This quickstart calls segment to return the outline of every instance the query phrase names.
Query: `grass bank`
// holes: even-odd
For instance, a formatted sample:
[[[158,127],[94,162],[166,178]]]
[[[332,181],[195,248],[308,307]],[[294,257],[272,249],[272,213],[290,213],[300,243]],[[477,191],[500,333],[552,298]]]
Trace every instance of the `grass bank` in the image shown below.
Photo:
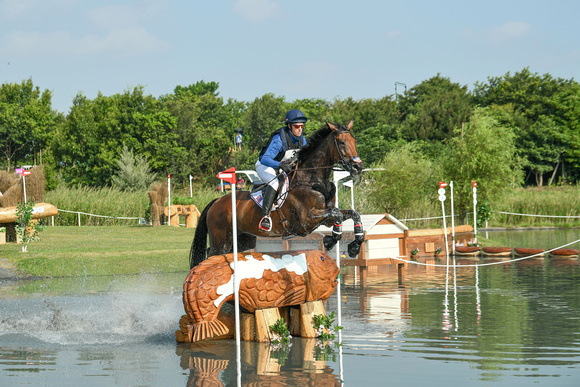
[[[33,276],[65,277],[74,276],[88,276],[154,273],[187,272],[189,269],[188,256],[194,233],[192,229],[165,226],[155,228],[147,226],[112,226],[66,227],[56,226],[45,228],[40,234],[40,240],[30,244],[26,253],[22,253],[20,244],[11,243],[0,245],[0,257],[7,259],[21,272]]]

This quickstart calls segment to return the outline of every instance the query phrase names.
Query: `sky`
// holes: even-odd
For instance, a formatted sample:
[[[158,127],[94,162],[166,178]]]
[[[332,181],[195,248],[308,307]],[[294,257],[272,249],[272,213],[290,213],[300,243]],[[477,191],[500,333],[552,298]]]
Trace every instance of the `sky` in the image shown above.
[[[53,108],[67,114],[77,93],[93,99],[99,94],[114,95],[143,85],[145,93],[156,97],[172,93],[176,85],[187,86],[202,80],[219,82],[219,96],[249,102],[268,93],[284,97],[289,102],[302,98],[343,99],[381,98],[412,87],[438,74],[471,89],[476,82],[486,82],[488,78],[517,73],[527,67],[533,73],[567,79],[580,80],[580,0],[429,1],[347,0],[116,0],[0,0],[0,83],[19,83],[30,78],[41,90],[51,90]]]

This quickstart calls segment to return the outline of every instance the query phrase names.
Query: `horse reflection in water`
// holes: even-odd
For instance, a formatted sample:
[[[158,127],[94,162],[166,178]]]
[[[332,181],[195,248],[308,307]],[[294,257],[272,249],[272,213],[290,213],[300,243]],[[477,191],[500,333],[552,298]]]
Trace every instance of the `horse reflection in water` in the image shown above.
[[[261,209],[252,199],[249,191],[240,191],[236,195],[238,248],[240,252],[255,248],[257,237],[281,237],[286,238],[308,235],[321,225],[333,228],[332,236],[325,236],[323,240],[325,249],[329,250],[340,240],[342,233],[342,221],[353,218],[355,238],[348,246],[348,252],[351,257],[357,257],[364,239],[361,217],[355,210],[342,210],[334,207],[335,186],[330,180],[330,174],[334,165],[339,164],[354,178],[359,177],[363,169],[363,164],[356,151],[356,142],[351,133],[354,121],[350,121],[347,125],[327,123],[310,137],[307,145],[298,151],[296,165],[289,174],[289,191],[284,205],[271,213],[273,225],[270,231],[259,230],[258,225],[262,215]],[[233,252],[232,199],[229,194],[209,203],[200,216],[190,254],[190,269],[210,256]],[[209,234],[209,247],[207,251],[207,238]]]

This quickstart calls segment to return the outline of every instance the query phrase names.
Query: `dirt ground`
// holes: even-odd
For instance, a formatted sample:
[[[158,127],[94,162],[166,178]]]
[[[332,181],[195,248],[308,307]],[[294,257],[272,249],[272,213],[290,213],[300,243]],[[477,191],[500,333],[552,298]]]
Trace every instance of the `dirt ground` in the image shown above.
[[[26,276],[24,276],[16,270],[16,268],[6,259],[0,258],[0,280],[5,279],[9,279],[22,278]]]

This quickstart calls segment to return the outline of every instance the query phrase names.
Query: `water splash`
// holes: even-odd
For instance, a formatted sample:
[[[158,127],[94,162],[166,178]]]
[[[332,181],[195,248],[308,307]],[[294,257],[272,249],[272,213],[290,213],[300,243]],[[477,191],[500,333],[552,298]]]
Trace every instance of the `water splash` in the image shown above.
[[[114,285],[103,293],[75,296],[55,296],[44,298],[19,298],[0,301],[0,336],[12,334],[24,335],[46,343],[67,345],[126,344],[168,338],[174,340],[173,334],[183,310],[181,294],[172,290],[165,293],[142,290],[152,285],[141,281],[141,289],[133,288],[132,291],[114,290]]]

